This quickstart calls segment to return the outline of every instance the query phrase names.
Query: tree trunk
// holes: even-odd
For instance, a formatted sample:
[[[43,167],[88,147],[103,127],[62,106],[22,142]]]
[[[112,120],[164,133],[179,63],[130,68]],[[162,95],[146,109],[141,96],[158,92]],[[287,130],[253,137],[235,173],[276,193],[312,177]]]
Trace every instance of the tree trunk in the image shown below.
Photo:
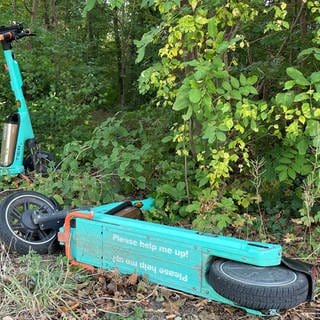
[[[115,40],[116,50],[117,51],[116,55],[118,71],[118,75],[119,95],[119,101],[121,108],[123,108],[125,103],[124,86],[124,80],[125,68],[123,60],[122,45],[122,41],[120,33],[120,26],[118,13],[119,13],[118,9],[114,9],[113,12],[113,23]]]
[[[88,49],[87,50],[87,62],[95,56],[96,52],[98,49],[96,45],[95,44],[94,34],[93,25],[93,21],[95,16],[93,10],[92,10],[88,12],[86,18],[87,38]]]
[[[50,3],[50,25],[51,27],[55,27],[57,22],[56,4],[56,0],[51,0]]]
[[[12,3],[13,10],[14,16],[17,16],[17,4],[16,0],[13,0]]]
[[[127,70],[126,66],[127,62],[127,57],[125,47],[130,44],[126,42],[128,41],[130,37],[125,37],[124,30],[125,23],[128,23],[124,20],[126,20],[125,15],[125,5],[123,5],[121,9],[121,43],[120,41],[121,47],[121,78],[122,86],[121,84],[122,92],[122,93],[120,97],[120,102],[121,108],[124,108],[126,100],[126,80]]]
[[[46,26],[49,30],[54,28],[56,25],[57,21],[56,4],[56,0],[45,0],[43,1],[44,5],[44,21]]]
[[[50,22],[49,5],[48,0],[45,0],[43,1],[44,5],[44,17],[43,15],[45,25],[47,29],[50,29]]]
[[[33,0],[32,4],[31,17],[31,25],[34,25],[37,17],[38,10],[38,6],[39,4],[38,0]]]

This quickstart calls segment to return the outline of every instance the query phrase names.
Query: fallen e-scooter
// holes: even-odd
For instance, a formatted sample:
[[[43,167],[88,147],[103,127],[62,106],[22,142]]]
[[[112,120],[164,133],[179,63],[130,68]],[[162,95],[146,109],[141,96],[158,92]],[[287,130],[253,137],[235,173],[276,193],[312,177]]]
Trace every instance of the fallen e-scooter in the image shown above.
[[[17,24],[7,27],[0,27],[0,41],[3,47],[5,62],[5,70],[9,73],[11,88],[15,96],[17,111],[8,116],[4,123],[1,149],[0,164],[0,176],[9,175],[16,175],[24,173],[26,171],[36,171],[40,173],[46,173],[50,161],[54,161],[54,156],[48,152],[40,150],[34,135],[29,113],[25,98],[23,92],[23,82],[19,66],[12,51],[12,43],[17,40],[34,35],[28,29],[24,29],[23,24]],[[29,153],[25,158],[25,145],[29,148]]]
[[[116,202],[90,208],[80,208],[76,210],[62,210],[54,200],[36,192],[28,191],[20,191],[8,196],[0,206],[0,237],[10,248],[23,254],[32,249],[40,253],[46,253],[59,242],[64,245],[66,254],[71,263],[88,268],[116,269],[125,274],[135,273],[146,277],[152,282],[240,308],[257,315],[275,315],[281,310],[290,308],[313,299],[317,275],[316,268],[309,264],[283,257],[280,245],[241,240],[235,238],[205,233],[143,221],[143,211],[153,209],[153,199],[149,198],[141,201]]]
[[[256,315],[276,314],[279,310],[291,308],[313,298],[317,274],[316,269],[311,265],[283,257],[280,245],[248,241],[217,235],[207,234],[185,229],[161,225],[143,221],[143,211],[152,209],[154,199],[111,203],[90,208],[80,208],[76,210],[62,210],[54,200],[36,192],[20,191],[8,196],[0,206],[0,239],[12,249],[24,254],[32,249],[40,253],[45,253],[53,249],[59,242],[65,246],[65,251],[72,264],[79,265],[88,268],[118,269],[121,273],[134,273],[147,276],[150,281],[196,295],[238,307]],[[37,160],[50,160],[47,153],[39,151],[33,132],[28,110],[22,90],[22,80],[19,66],[12,53],[12,42],[33,34],[18,24],[10,27],[0,27],[0,40],[3,46],[5,59],[18,110],[5,121],[1,156],[0,176],[6,174],[14,175],[24,172],[27,165],[37,170]],[[28,162],[23,160],[25,144],[29,146],[31,157]]]

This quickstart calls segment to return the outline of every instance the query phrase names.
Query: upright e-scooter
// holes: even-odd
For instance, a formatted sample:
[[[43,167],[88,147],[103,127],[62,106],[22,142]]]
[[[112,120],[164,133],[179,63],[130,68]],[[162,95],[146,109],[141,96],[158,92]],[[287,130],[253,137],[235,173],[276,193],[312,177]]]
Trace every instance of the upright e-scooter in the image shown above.
[[[1,149],[0,164],[0,176],[9,175],[17,175],[23,173],[27,170],[31,171],[35,170],[41,173],[45,173],[49,162],[55,159],[49,152],[40,151],[34,135],[27,105],[23,92],[23,82],[19,66],[12,51],[12,43],[17,40],[34,35],[28,29],[24,29],[22,23],[7,27],[0,27],[0,41],[3,47],[5,62],[5,69],[9,73],[11,88],[14,94],[16,101],[17,112],[8,116],[4,123]],[[25,146],[27,146],[30,152],[29,156],[25,157]]]
[[[288,309],[313,299],[317,275],[316,268],[309,264],[283,257],[280,245],[249,241],[218,235],[210,234],[142,221],[143,211],[153,209],[153,199],[149,198],[141,201],[130,201],[111,203],[90,208],[82,208],[75,210],[62,210],[54,200],[36,192],[28,191],[20,191],[8,196],[0,206],[0,239],[10,248],[22,254],[26,253],[31,249],[40,253],[47,253],[59,242],[65,246],[65,253],[72,264],[81,266],[91,270],[95,267],[105,269],[116,269],[125,274],[135,273],[146,277],[152,282],[240,308],[257,315],[274,315],[283,309]]]

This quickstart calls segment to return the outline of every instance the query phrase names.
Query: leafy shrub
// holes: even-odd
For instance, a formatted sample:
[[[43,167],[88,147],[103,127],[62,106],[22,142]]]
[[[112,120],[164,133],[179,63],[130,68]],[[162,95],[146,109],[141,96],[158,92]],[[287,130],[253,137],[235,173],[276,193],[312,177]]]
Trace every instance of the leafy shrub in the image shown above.
[[[290,53],[291,64],[300,62],[308,57],[316,67],[319,63],[319,51],[313,47],[301,52],[295,48],[285,51],[283,45],[283,34],[293,32],[301,32],[294,23],[291,27],[289,17],[295,13],[285,4],[272,3],[267,6],[256,2],[249,5],[242,1],[238,2],[230,0],[227,4],[190,2],[180,6],[176,3],[156,1],[152,5],[159,10],[163,22],[159,29],[149,31],[137,44],[140,61],[143,57],[146,47],[154,42],[163,46],[158,50],[159,61],[141,73],[140,82],[140,93],[155,92],[159,103],[164,109],[169,107],[181,115],[167,140],[175,143],[176,160],[166,166],[179,167],[174,175],[163,177],[157,189],[158,204],[168,212],[171,221],[178,216],[194,220],[194,227],[222,231],[229,226],[245,224],[245,214],[249,213],[253,220],[257,215],[257,228],[265,233],[265,213],[275,197],[279,195],[278,202],[287,205],[286,210],[293,216],[297,216],[299,212],[308,216],[302,205],[307,195],[301,189],[303,182],[313,171],[314,155],[311,151],[317,139],[316,128],[319,116],[319,73],[315,71],[306,76],[297,68],[283,63]],[[314,28],[305,39],[304,45],[311,45],[311,41],[318,42],[317,10],[312,6],[311,15],[315,22]],[[256,159],[265,159],[256,181],[252,176],[253,162]],[[249,44],[253,26],[258,24],[262,27],[256,30],[255,38],[260,39]],[[272,64],[275,59],[265,56],[273,51],[278,52],[276,62]],[[275,33],[272,42],[267,40],[271,29]],[[247,62],[253,57],[260,59],[256,64]],[[168,38],[160,37],[161,33],[168,33]],[[261,56],[267,59],[265,66]],[[256,48],[261,57],[256,57]],[[264,17],[261,22],[261,11]],[[284,192],[277,195],[280,190]]]
[[[161,124],[160,117],[153,119],[149,116],[149,127],[143,126],[146,120],[145,116],[141,121],[133,123],[129,113],[127,118],[111,117],[97,126],[89,140],[83,141],[73,141],[66,144],[63,151],[59,170],[51,171],[48,178],[37,177],[32,187],[48,195],[54,195],[59,202],[64,202],[69,205],[76,206],[87,204],[93,205],[112,201],[118,199],[124,195],[136,194],[141,196],[152,192],[155,188],[155,180],[158,174],[157,162],[164,156],[163,149],[158,147],[158,139],[162,129],[165,130],[166,123]],[[158,127],[154,127],[151,123],[158,123]],[[135,119],[139,112],[135,112]],[[126,128],[130,126],[130,131]]]

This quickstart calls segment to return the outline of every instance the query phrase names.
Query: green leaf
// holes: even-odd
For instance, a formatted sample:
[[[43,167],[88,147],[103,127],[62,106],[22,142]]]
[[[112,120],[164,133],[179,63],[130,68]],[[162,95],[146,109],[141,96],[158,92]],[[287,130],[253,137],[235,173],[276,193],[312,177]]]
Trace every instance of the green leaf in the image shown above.
[[[292,160],[288,158],[284,157],[280,159],[279,162],[285,164],[291,164]]]
[[[208,19],[202,16],[196,16],[195,19],[195,21],[197,24],[204,25],[208,23]]]
[[[185,182],[178,182],[176,187],[179,192],[184,192],[185,188]]]
[[[294,101],[294,102],[298,102],[302,101],[307,100],[310,98],[308,94],[303,92],[304,93],[301,93],[295,96]]]
[[[208,142],[211,143],[215,141],[216,139],[216,130],[214,126],[215,125],[210,125],[204,130],[203,137],[204,139],[208,139]]]
[[[116,8],[120,9],[124,3],[126,1],[124,0],[110,0],[109,2],[110,4],[112,9]]]
[[[228,77],[228,72],[224,70],[221,70],[217,71],[213,71],[214,78],[215,77],[219,79],[224,79]]]
[[[279,178],[280,182],[282,182],[286,180],[288,176],[287,173],[287,171],[283,170],[285,171],[281,171],[279,174]]]
[[[258,78],[256,75],[254,75],[247,78],[247,85],[253,85],[257,82]]]
[[[284,87],[284,89],[289,90],[294,87],[295,83],[295,81],[293,80],[288,80],[290,81],[286,81]]]
[[[212,107],[212,99],[210,95],[208,94],[206,94],[203,98],[203,105],[208,108],[208,109]]]
[[[188,107],[189,104],[187,99],[188,99],[187,93],[186,90],[180,90],[177,95],[177,97],[175,101],[173,106],[173,110],[178,111],[182,110]]]
[[[141,6],[142,8],[146,7],[150,7],[154,4],[154,0],[142,0],[141,2]]]
[[[318,82],[320,82],[320,72],[313,72],[310,76],[311,83],[314,84]]]
[[[257,95],[258,93],[257,89],[255,87],[251,86],[246,86],[245,88],[252,94]]]
[[[258,132],[259,130],[257,126],[257,124],[255,120],[253,119],[252,118],[250,125],[251,129],[255,132]]]
[[[240,86],[239,91],[241,94],[242,95],[247,97],[250,93],[251,92],[251,88],[254,88],[250,86],[243,86],[245,87],[241,87]]]
[[[312,165],[306,164],[305,166],[304,164],[301,168],[301,171],[300,171],[302,175],[306,175],[310,173],[313,169]]]
[[[182,117],[184,120],[185,121],[189,120],[191,118],[193,111],[192,107],[190,106],[189,106],[186,115],[185,113]]]
[[[278,93],[276,96],[276,103],[279,105],[289,106],[293,103],[294,99],[294,93],[292,92],[288,92],[284,93]]]
[[[221,131],[217,131],[216,134],[217,139],[222,142],[226,141],[226,135],[225,133]]]
[[[162,139],[161,140],[162,143],[167,143],[172,141],[173,139],[172,135],[168,135],[166,136]]]
[[[83,10],[82,15],[83,16],[85,17],[87,13],[93,9],[97,1],[98,0],[87,0],[86,4]]]
[[[222,88],[217,88],[216,92],[220,95],[226,94],[225,93],[225,89],[224,91]]]
[[[288,171],[287,172],[289,177],[294,180],[296,177],[296,173],[292,168],[288,168]]]
[[[275,170],[279,172],[286,171],[287,171],[287,167],[289,166],[286,165],[280,165],[276,167]]]
[[[305,139],[303,139],[299,141],[296,146],[300,155],[305,155],[308,147],[308,144]]]
[[[139,188],[145,188],[146,180],[146,178],[142,176],[139,176],[137,179],[137,184]]]
[[[235,89],[239,89],[240,85],[239,80],[234,77],[230,77],[231,84]]]
[[[133,166],[136,171],[140,173],[144,171],[144,170],[143,166],[139,163],[134,164]]]
[[[64,203],[63,199],[60,194],[55,193],[53,197],[58,203],[62,205]]]
[[[199,81],[200,80],[204,79],[207,73],[205,70],[200,69],[198,70],[194,73],[194,76],[195,80]]]
[[[202,93],[198,88],[194,88],[189,91],[189,100],[193,103],[198,103],[201,99]]]
[[[212,60],[211,64],[214,70],[220,70],[222,69],[224,64],[220,56],[215,56]]]
[[[239,80],[240,78],[240,83],[243,87],[244,86],[247,84],[247,80],[245,76],[241,73],[240,76]]]
[[[222,231],[225,228],[231,223],[231,221],[230,217],[226,214],[218,214],[217,216],[216,214],[217,225],[218,229]]]
[[[304,86],[310,85],[309,81],[305,78],[301,71],[293,67],[288,67],[286,71],[287,71],[288,76],[292,78],[297,84]]]
[[[234,123],[232,118],[228,118],[224,120],[224,125],[227,127],[228,131],[234,126]]]
[[[168,184],[162,184],[160,188],[161,192],[165,193],[171,196],[172,198],[176,199],[177,195],[177,191],[176,188],[175,188]]]
[[[231,91],[232,89],[231,84],[230,86],[229,82],[225,81],[222,82],[222,87],[227,91]]]
[[[144,57],[145,53],[145,50],[147,46],[148,45],[152,42],[155,36],[160,32],[161,32],[161,28],[155,28],[153,27],[152,29],[144,34],[143,34],[142,38],[140,41],[136,40],[134,42],[137,48],[137,53],[138,53],[135,63],[138,63],[142,61]]]
[[[206,80],[207,92],[211,94],[215,94],[217,90],[217,89],[213,81],[211,79],[207,81]]]
[[[217,23],[216,18],[211,18],[208,22],[208,35],[213,38],[215,38],[218,33]]]
[[[316,148],[320,149],[320,135],[316,135],[318,136],[315,136],[312,142],[312,145]]]
[[[193,204],[189,204],[186,208],[187,212],[192,213],[196,213],[200,212],[201,207],[201,203],[199,202],[194,201],[194,202],[191,203]]]
[[[303,50],[299,53],[298,58],[300,58],[306,55],[310,55],[312,53],[319,52],[319,49],[314,47],[310,47],[312,48],[308,48]]]
[[[232,98],[237,100],[241,100],[242,98],[240,91],[234,90],[232,90],[230,94]]]
[[[219,54],[223,53],[228,49],[229,45],[229,42],[225,41],[224,41],[217,47],[216,52]]]
[[[225,132],[229,131],[229,128],[223,123],[224,124],[220,124],[218,127],[218,130]]]

